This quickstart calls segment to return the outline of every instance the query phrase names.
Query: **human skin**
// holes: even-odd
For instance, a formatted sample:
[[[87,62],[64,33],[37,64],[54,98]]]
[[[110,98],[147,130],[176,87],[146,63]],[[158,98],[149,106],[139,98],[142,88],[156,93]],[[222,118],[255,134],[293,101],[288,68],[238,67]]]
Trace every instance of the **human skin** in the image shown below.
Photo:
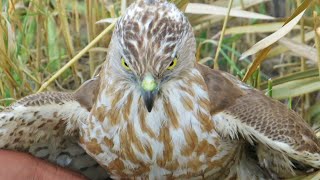
[[[11,151],[5,150],[0,150],[0,180],[4,179],[8,180],[13,179],[18,180],[22,179],[27,180],[59,180],[63,179],[74,180],[82,180],[86,179],[84,176],[77,173],[68,169],[63,168],[32,156],[32,155],[25,153]]]

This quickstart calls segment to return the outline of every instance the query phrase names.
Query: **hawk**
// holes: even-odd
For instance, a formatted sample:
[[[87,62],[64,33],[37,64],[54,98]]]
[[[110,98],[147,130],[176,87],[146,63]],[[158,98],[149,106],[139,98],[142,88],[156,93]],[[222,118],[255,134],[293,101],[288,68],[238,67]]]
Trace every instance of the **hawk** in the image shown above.
[[[109,52],[98,76],[87,82],[74,93],[64,93],[56,92],[35,94],[21,99],[0,113],[0,147],[4,148],[31,152],[37,156],[43,151],[44,157],[58,164],[82,171],[98,166],[92,161],[101,165],[87,177],[98,179],[102,177],[93,177],[101,166],[113,178],[184,179],[188,178],[201,179],[264,179],[294,176],[297,170],[320,169],[320,144],[311,128],[300,116],[279,102],[267,97],[263,93],[248,86],[229,74],[198,64],[195,59],[196,43],[192,28],[186,17],[172,3],[156,0],[141,0],[131,5],[123,16],[117,21],[109,48]],[[87,156],[86,161],[76,162],[83,156]],[[71,153],[70,147],[79,154]]]

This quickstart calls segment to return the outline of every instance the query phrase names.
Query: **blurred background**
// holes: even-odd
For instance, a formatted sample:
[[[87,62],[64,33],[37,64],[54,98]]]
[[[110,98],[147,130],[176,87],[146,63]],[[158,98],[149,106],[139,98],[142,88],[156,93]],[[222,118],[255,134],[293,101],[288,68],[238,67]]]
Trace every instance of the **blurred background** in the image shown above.
[[[0,16],[0,108],[7,106],[19,98],[37,92],[41,86],[45,82],[68,62],[79,53],[119,16],[133,1],[92,0],[0,0],[1,15]],[[296,11],[303,1],[299,0],[234,0],[231,5],[236,10],[225,20],[230,0],[177,0],[173,2],[183,11],[185,11],[194,29],[197,42],[197,62],[225,71],[229,72],[242,79],[256,56],[255,54],[239,61],[240,55],[262,39],[281,28],[286,20]],[[262,90],[268,95],[283,102],[303,116],[316,129],[320,120],[320,86],[319,71],[320,61],[319,54],[320,46],[319,39],[317,35],[320,19],[318,14],[320,10],[319,1],[310,1],[306,11],[297,25],[284,37],[271,46],[271,50],[263,61],[259,62],[257,70],[245,81],[252,86]],[[86,80],[93,76],[97,68],[105,60],[112,31],[101,37],[98,42],[53,81],[46,90],[55,91],[71,91],[76,89]],[[222,35],[221,48],[218,54],[216,50]],[[217,10],[208,13],[206,7],[217,8]],[[208,6],[196,6],[200,3]],[[225,21],[225,30],[222,29]]]

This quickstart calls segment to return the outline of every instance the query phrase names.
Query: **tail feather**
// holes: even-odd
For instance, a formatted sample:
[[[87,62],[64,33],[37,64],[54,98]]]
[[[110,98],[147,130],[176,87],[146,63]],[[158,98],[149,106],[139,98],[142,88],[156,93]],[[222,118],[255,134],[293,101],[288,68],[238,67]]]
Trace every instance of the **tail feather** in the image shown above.
[[[255,180],[275,179],[279,179],[277,175],[273,173],[268,171],[259,165],[258,161],[254,156],[253,158],[253,154],[250,150],[250,148],[248,145],[244,145],[240,156],[239,163],[235,166],[237,167],[237,171],[238,179],[243,180],[248,180],[246,179]]]

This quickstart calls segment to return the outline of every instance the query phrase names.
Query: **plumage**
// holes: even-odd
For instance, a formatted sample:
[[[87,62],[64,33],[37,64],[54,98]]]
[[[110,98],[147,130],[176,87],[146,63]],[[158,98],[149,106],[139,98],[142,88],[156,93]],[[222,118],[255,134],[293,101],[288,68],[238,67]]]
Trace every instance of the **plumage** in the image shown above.
[[[211,69],[195,62],[195,40],[191,26],[185,16],[172,4],[164,1],[147,0],[137,2],[129,7],[127,11],[117,22],[109,48],[109,52],[98,77],[87,82],[74,93],[41,93],[24,98],[0,113],[0,147],[5,148],[28,151],[33,154],[81,171],[88,167],[97,167],[96,161],[114,178],[184,179],[188,178],[201,179],[264,179],[293,176],[295,172],[295,164],[307,168],[320,169],[319,142],[311,129],[300,116],[279,102],[268,97],[238,80],[230,74]],[[63,151],[68,151],[72,147],[80,153],[63,156]],[[77,162],[77,158],[93,157],[87,161]],[[97,174],[98,168],[92,170],[91,178]],[[46,152],[42,152],[41,144],[45,145]],[[83,155],[83,149],[87,154]]]
[[[107,173],[77,144],[78,140],[78,132],[79,124],[84,123],[88,116],[92,106],[94,88],[100,82],[98,77],[84,83],[75,93],[48,92],[31,95],[21,99],[3,110],[0,114],[0,148],[16,150],[32,153],[34,156],[47,159],[59,165],[83,172],[86,175],[93,179],[99,179],[107,177]],[[100,174],[95,173],[100,171]]]
[[[281,103],[266,96],[261,92],[251,88],[227,73],[216,71],[200,65],[199,66],[209,88],[209,95],[212,102],[216,102],[215,106],[211,106],[211,111],[218,131],[220,135],[234,139],[244,138],[248,142],[257,146],[258,159],[261,166],[281,174],[287,174],[294,173],[293,169],[293,165],[289,159],[295,160],[318,169],[320,168],[320,143],[317,139],[313,131],[303,119],[298,114],[291,110]],[[232,96],[227,99],[228,103],[223,99],[219,99],[219,94],[230,90],[231,88],[233,93],[227,93]],[[217,82],[225,85],[220,89],[213,88]]]

